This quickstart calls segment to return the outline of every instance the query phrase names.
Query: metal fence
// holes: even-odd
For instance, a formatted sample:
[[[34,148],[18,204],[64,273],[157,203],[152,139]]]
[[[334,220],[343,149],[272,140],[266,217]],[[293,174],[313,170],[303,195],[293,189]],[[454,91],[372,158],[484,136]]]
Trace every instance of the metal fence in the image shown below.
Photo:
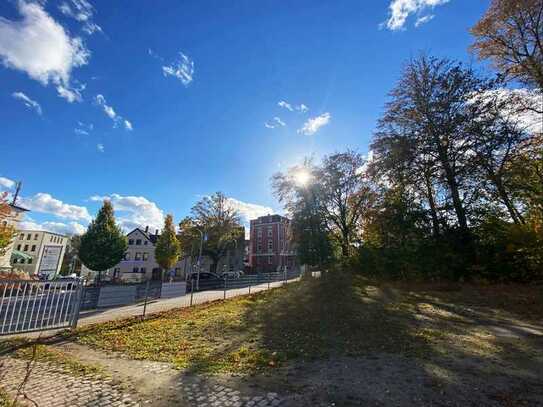
[[[63,281],[36,281],[14,280],[0,280],[0,335],[69,327],[75,327],[78,319],[83,284],[81,279]]]

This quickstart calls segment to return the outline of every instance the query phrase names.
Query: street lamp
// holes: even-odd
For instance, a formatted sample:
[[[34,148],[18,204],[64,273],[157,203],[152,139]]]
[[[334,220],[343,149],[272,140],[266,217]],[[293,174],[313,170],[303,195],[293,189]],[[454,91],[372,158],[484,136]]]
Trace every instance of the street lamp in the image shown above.
[[[207,237],[202,230],[201,230],[197,228],[196,229],[200,234],[201,237],[200,242],[199,254],[197,264],[198,268],[197,275],[197,283],[196,287],[198,291],[199,289],[199,283],[200,277],[201,263],[202,251],[203,247],[204,237],[204,235],[207,241]]]

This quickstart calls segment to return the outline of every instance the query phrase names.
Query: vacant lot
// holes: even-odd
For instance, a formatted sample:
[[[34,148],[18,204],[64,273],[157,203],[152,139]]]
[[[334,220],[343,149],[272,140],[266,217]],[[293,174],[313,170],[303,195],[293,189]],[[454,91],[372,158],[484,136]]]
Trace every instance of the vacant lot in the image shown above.
[[[300,406],[351,406],[425,405],[492,406],[543,405],[543,288],[519,286],[489,287],[434,285],[375,284],[359,276],[329,275],[317,280],[307,280],[267,292],[160,314],[143,321],[137,318],[85,327],[63,338],[73,345],[58,349],[71,350],[71,354],[98,363],[104,352],[114,359],[105,362],[115,366],[125,366],[126,371],[137,370],[141,363],[161,362],[176,368],[186,381],[189,377],[214,377],[234,388],[253,386],[285,395],[285,405]],[[168,384],[156,382],[147,392],[163,395]],[[72,363],[75,371],[84,368]]]

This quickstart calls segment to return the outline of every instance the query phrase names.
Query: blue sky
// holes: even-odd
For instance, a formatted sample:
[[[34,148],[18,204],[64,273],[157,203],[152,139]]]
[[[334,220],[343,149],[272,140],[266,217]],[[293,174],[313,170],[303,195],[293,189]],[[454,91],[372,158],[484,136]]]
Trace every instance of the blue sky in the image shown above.
[[[269,176],[311,155],[318,156],[350,148],[365,153],[388,93],[398,78],[403,62],[423,51],[434,55],[472,61],[467,49],[471,41],[469,30],[489,6],[488,0],[348,0],[334,1],[302,0],[164,1],[102,0],[25,1],[9,0],[0,2],[0,129],[1,139],[0,186],[9,190],[17,179],[23,181],[22,202],[32,209],[25,225],[65,232],[83,230],[105,196],[111,199],[118,210],[117,215],[125,229],[140,224],[159,226],[165,213],[172,213],[178,221],[200,197],[221,189],[246,218],[282,210],[272,194]]]

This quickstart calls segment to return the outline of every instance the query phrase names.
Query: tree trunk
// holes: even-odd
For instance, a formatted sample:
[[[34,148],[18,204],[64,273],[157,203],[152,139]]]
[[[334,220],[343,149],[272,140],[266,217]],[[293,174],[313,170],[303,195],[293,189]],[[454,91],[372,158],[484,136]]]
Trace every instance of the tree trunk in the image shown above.
[[[429,174],[425,174],[425,180],[428,198],[430,208],[430,212],[432,221],[432,228],[434,237],[439,236],[440,230],[439,225],[439,221],[438,217],[435,203],[433,190]]]
[[[525,221],[523,217],[516,208],[513,203],[510,199],[506,190],[501,181],[498,177],[493,174],[490,174],[490,178],[496,187],[499,197],[501,198],[502,202],[506,207],[511,217],[515,224],[525,224]]]

